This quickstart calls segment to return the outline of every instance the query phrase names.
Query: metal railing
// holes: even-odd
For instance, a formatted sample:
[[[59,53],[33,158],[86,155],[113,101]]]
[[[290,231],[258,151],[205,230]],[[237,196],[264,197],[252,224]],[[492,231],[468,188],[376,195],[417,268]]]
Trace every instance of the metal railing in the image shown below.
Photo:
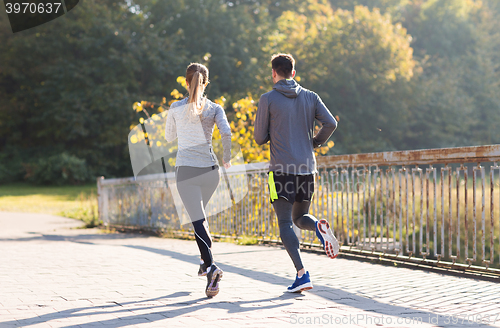
[[[500,145],[375,153],[318,157],[318,173],[315,180],[316,190],[311,206],[311,214],[328,220],[342,245],[342,252],[376,255],[380,257],[439,266],[500,273],[500,243],[499,238],[500,216],[500,168],[496,162],[500,160]],[[165,175],[143,176],[137,178],[98,180],[99,209],[101,220],[107,225],[140,227],[148,229],[177,230],[190,231],[190,225],[180,226],[171,193],[166,186],[165,180],[174,179],[173,173]],[[224,211],[217,211],[209,218],[211,234],[221,236],[255,236],[262,241],[279,242],[279,231],[273,209],[269,202],[267,183],[267,163],[257,163],[234,168],[227,173],[232,186],[244,183],[249,193],[238,203]],[[314,232],[300,231],[298,235],[304,247],[317,245],[318,241]],[[222,197],[216,197],[211,200],[213,209],[224,208]]]

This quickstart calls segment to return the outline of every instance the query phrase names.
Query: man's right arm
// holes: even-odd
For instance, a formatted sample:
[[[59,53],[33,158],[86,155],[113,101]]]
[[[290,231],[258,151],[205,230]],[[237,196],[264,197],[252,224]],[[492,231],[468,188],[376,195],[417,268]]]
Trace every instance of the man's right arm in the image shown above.
[[[266,143],[270,140],[269,129],[269,118],[268,99],[266,95],[262,95],[259,102],[255,120],[254,125],[254,138],[257,144],[262,145]]]
[[[331,113],[324,104],[318,94],[317,96],[316,111],[315,118],[322,124],[321,128],[313,139],[313,144],[314,148],[320,147],[323,144],[329,139],[335,130],[337,126],[337,122]]]

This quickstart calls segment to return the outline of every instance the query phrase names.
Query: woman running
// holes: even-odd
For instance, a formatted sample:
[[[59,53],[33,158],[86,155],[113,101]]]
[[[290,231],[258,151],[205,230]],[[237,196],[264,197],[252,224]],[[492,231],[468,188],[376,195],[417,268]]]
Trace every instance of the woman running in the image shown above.
[[[212,242],[209,232],[205,209],[219,182],[219,164],[212,147],[212,134],[216,123],[221,135],[223,147],[223,164],[226,169],[231,166],[231,130],[224,111],[221,106],[211,101],[204,96],[205,89],[209,82],[209,73],[207,67],[198,63],[191,63],[186,69],[186,81],[188,88],[188,97],[173,103],[167,116],[165,135],[168,143],[178,138],[178,151],[176,159],[176,180],[177,188],[194,228],[195,238],[201,254],[201,262],[198,276],[207,276],[206,297],[213,297],[219,293],[219,282],[224,272],[214,263],[211,250]]]

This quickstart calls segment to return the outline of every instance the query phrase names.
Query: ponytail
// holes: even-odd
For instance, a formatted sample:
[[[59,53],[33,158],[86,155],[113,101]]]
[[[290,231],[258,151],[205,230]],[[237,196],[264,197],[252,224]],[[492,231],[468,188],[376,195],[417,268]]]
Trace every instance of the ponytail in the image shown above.
[[[193,118],[198,117],[203,111],[205,103],[205,99],[203,95],[205,90],[205,88],[208,83],[208,69],[204,65],[197,63],[193,63],[188,66],[186,73],[186,80],[189,84],[188,92],[189,94],[188,103],[190,116]]]
[[[196,71],[193,75],[193,77],[189,86],[189,103],[191,104],[190,109],[192,116],[198,116],[202,113],[204,102],[202,98],[204,90],[203,79],[200,72]]]

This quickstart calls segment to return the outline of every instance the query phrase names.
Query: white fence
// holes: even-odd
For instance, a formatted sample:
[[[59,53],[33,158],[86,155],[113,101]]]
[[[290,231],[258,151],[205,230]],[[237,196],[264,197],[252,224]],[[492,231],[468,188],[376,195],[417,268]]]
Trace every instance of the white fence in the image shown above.
[[[312,215],[329,220],[342,245],[342,252],[368,253],[390,258],[433,265],[500,273],[500,244],[499,240],[500,218],[500,168],[496,162],[500,160],[500,145],[318,157],[318,173],[315,180],[316,190],[311,208]],[[159,230],[191,230],[189,225],[181,226],[171,191],[167,185],[175,182],[173,173],[122,179],[98,179],[98,186],[100,219],[107,225]],[[280,241],[277,221],[268,199],[267,176],[267,163],[258,163],[231,168],[227,173],[231,187],[247,191],[246,195],[233,206],[229,206],[227,197],[213,197],[209,206],[213,215],[209,218],[211,233],[220,236],[232,236],[253,235],[264,241]],[[313,232],[302,231],[300,237],[303,245],[316,245],[318,241]],[[227,186],[222,178],[216,195],[223,195]]]

